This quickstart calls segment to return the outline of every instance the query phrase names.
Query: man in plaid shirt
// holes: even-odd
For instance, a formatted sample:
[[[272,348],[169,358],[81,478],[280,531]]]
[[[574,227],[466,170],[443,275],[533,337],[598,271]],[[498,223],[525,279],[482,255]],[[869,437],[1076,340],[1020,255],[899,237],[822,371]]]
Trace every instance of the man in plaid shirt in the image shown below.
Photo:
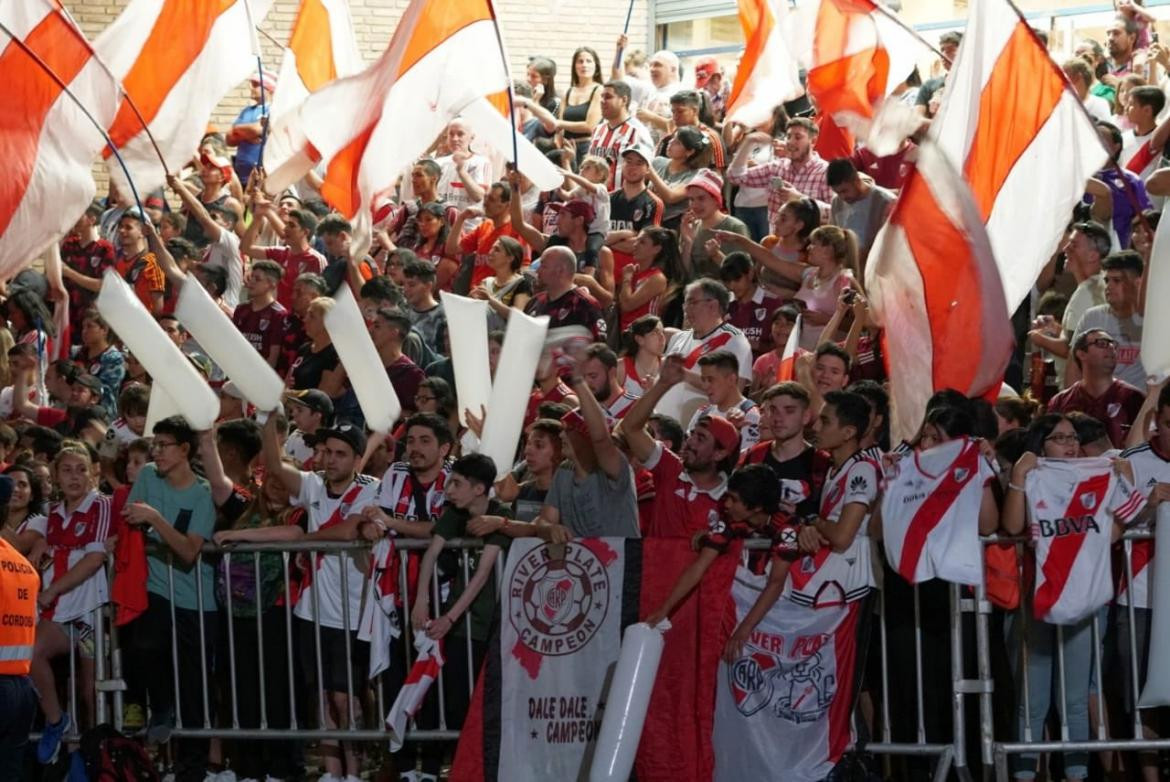
[[[793,118],[786,125],[787,138],[784,148],[786,155],[752,167],[747,167],[747,161],[755,145],[773,143],[772,137],[766,132],[751,133],[743,140],[727,172],[727,178],[730,183],[746,187],[768,188],[768,223],[773,226],[782,206],[788,201],[802,197],[810,197],[819,202],[824,212],[833,195],[826,178],[828,163],[813,150],[820,129],[811,120],[804,118]]]

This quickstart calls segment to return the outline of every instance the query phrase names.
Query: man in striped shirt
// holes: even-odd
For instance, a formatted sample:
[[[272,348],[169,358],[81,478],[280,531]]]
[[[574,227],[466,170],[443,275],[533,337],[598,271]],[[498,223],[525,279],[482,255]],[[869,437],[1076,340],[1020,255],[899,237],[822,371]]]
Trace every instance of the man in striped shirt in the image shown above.
[[[615,80],[604,84],[600,100],[603,121],[594,129],[591,139],[588,154],[606,159],[610,166],[608,189],[612,191],[621,180],[617,175],[621,160],[620,155],[625,149],[642,144],[652,147],[650,133],[642,122],[630,115],[631,88],[625,81]]]

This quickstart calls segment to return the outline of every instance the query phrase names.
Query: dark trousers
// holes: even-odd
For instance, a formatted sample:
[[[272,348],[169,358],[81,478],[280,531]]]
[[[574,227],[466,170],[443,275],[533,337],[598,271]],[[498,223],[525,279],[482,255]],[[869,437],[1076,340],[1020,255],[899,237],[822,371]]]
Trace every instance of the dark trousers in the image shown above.
[[[24,675],[0,675],[0,780],[17,780],[22,779],[25,751],[38,703],[37,693],[29,677]]]
[[[176,713],[173,647],[177,652],[179,694],[178,713],[184,728],[201,728],[215,713],[214,690],[210,663],[214,658],[218,625],[215,612],[204,612],[202,656],[200,642],[200,616],[198,611],[174,608],[174,631],[176,646],[172,646],[171,604],[166,598],[151,593],[147,610],[137,621],[141,623],[134,634],[138,659],[149,661],[143,673],[147,692],[153,714],[150,724],[172,721]],[[188,780],[202,781],[205,775],[209,742],[205,739],[174,739],[175,774],[177,782]],[[206,715],[204,711],[204,696],[208,701]]]

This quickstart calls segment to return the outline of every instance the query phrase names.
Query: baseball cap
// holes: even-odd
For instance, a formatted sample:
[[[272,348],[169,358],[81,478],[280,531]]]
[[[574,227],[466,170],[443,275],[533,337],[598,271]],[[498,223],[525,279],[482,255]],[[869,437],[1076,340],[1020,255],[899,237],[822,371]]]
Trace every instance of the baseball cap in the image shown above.
[[[315,412],[321,413],[328,420],[333,415],[334,409],[332,401],[329,396],[319,389],[308,389],[297,391],[293,391],[288,394],[288,402],[300,404]]]
[[[90,374],[84,372],[80,372],[68,379],[69,384],[79,384],[86,387],[95,392],[100,392],[102,389],[101,381],[96,377]]]
[[[263,82],[258,75],[254,75],[248,80],[252,84],[263,84],[264,89],[269,92],[274,92],[276,85],[276,79],[272,74],[265,72],[263,75]]]
[[[206,151],[201,154],[200,159],[201,163],[207,166],[219,168],[225,180],[230,179],[232,168],[231,162],[226,158]]]
[[[722,194],[723,182],[722,177],[716,172],[710,169],[702,169],[686,185],[686,189],[695,188],[700,189],[707,193],[718,202],[722,208],[723,200]]]
[[[651,164],[654,158],[654,153],[648,145],[642,143],[629,146],[622,150],[620,154],[623,159],[626,155],[633,154],[642,158],[648,165]]]
[[[720,71],[719,65],[714,57],[706,56],[697,60],[694,66],[695,82],[696,86],[700,87],[705,85],[712,75]]]
[[[556,213],[565,212],[569,213],[571,216],[585,219],[586,223],[592,222],[595,217],[595,212],[592,205],[584,201],[574,200],[565,202],[548,204],[547,208]]]
[[[349,423],[342,423],[332,427],[318,429],[313,438],[314,443],[320,443],[331,438],[340,440],[348,444],[358,456],[363,454],[368,440],[363,430],[359,427]]]
[[[740,439],[739,433],[735,426],[726,418],[720,415],[710,414],[702,417],[695,425],[705,427],[720,446],[729,452],[738,450]]]

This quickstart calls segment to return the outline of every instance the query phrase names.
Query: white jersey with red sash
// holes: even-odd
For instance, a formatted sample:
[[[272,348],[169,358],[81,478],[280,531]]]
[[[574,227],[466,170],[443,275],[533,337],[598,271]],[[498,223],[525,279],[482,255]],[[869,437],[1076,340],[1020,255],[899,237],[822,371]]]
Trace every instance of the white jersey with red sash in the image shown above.
[[[669,340],[664,355],[679,355],[683,357],[684,365],[688,370],[697,371],[697,363],[700,358],[717,350],[728,350],[736,356],[738,363],[738,376],[748,382],[752,377],[753,356],[750,344],[743,332],[728,323],[722,323],[703,336],[697,337],[692,330],[678,332]],[[684,381],[674,386],[665,394],[656,407],[656,412],[673,417],[684,424],[683,415],[691,412],[690,408],[697,402],[703,402],[707,399],[703,393]]]
[[[816,554],[802,556],[790,569],[784,596],[796,604],[814,608],[834,606],[864,598],[875,584],[867,528],[878,490],[878,466],[861,451],[850,456],[837,470],[830,470],[824,485],[819,516],[828,522],[837,523],[845,506],[854,503],[866,505],[865,515],[851,544],[844,552],[834,552],[830,546],[823,546]]]
[[[362,598],[366,577],[355,564],[354,557],[369,558],[369,554],[362,552],[314,553],[304,568],[303,577],[294,611],[298,618],[311,621],[319,609],[319,622],[321,626],[339,629],[346,628],[344,612],[348,606],[348,629],[357,630],[362,610]],[[336,497],[329,494],[322,474],[302,472],[300,492],[289,500],[293,506],[305,508],[307,513],[307,530],[311,533],[340,524],[351,514],[353,505],[366,485],[375,479],[359,474],[351,484]],[[345,578],[345,591],[343,592],[342,572]],[[347,593],[348,600],[343,604],[343,595]]]
[[[1150,564],[1154,555],[1154,540],[1134,540],[1132,544],[1131,568],[1133,579],[1132,587],[1127,587],[1126,570],[1123,563],[1116,574],[1118,603],[1127,606],[1132,598],[1134,607],[1147,608],[1151,607],[1149,582]],[[1133,469],[1135,489],[1147,497],[1158,483],[1170,483],[1170,456],[1160,453],[1155,443],[1148,442],[1123,452],[1122,457],[1128,460]],[[1147,507],[1137,518],[1137,528],[1148,529],[1153,521],[1153,509]]]
[[[995,473],[981,453],[977,442],[967,438],[958,438],[896,462],[887,474],[882,503],[882,529],[887,558],[893,568],[912,584],[938,577],[954,583],[980,585],[983,579],[983,559],[978,527],[984,489]]]
[[[95,553],[106,554],[106,543],[111,527],[111,498],[92,490],[71,513],[66,513],[63,502],[59,501],[50,505],[47,516],[35,516],[29,519],[27,528],[41,534],[47,543],[51,564],[43,573],[43,590],[62,577],[86,556]],[[94,609],[109,601],[108,583],[105,568],[99,568],[90,577],[67,592],[57,597],[50,606],[40,612],[40,618],[64,623],[77,619],[86,619]]]
[[[1054,624],[1073,624],[1089,616],[1109,601],[1113,594],[1110,552],[1112,523],[1115,519],[1122,524],[1132,521],[1145,505],[1145,498],[1121,475],[1116,472],[1109,457],[1074,459],[1040,459],[1036,467],[1027,474],[1025,488],[1031,535],[1035,546],[1036,566],[1033,612],[1036,618]]]

